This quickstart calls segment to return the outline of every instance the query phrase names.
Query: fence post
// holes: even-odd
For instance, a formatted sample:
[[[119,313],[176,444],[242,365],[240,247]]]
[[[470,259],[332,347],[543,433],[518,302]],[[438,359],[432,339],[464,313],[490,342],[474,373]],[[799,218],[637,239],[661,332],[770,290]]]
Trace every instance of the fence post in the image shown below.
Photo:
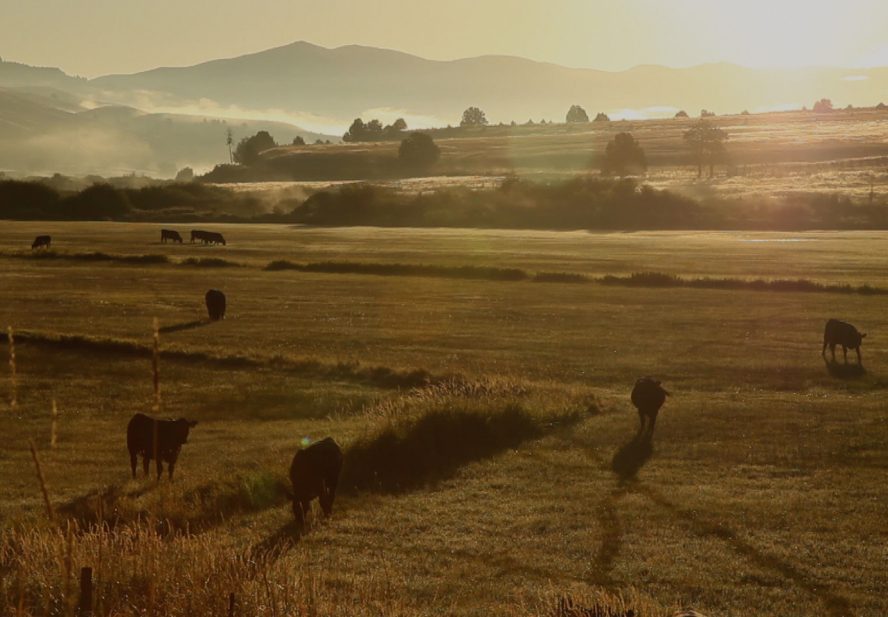
[[[44,477],[36,449],[33,440],[29,440],[30,449],[35,465],[40,486],[43,496],[48,518],[52,519],[54,515],[51,503],[49,497]]]
[[[9,359],[11,386],[11,394],[10,405],[13,410],[15,410],[17,406],[17,378],[14,334],[12,326],[7,326],[7,334],[9,349]]]
[[[230,592],[228,599],[228,610],[227,617],[234,617],[235,611],[235,592]]]
[[[80,600],[78,610],[78,617],[91,617],[93,610],[93,596],[92,567],[84,567],[81,569],[80,582]]]

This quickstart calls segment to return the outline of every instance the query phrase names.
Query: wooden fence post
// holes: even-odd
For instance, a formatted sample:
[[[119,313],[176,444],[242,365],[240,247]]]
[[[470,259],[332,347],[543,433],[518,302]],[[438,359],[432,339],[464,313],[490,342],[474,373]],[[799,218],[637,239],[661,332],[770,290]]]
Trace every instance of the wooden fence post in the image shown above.
[[[45,505],[48,516],[51,520],[54,516],[53,509],[49,497],[44,477],[36,449],[33,440],[29,440],[30,449],[35,465],[41,490],[43,495]]]
[[[93,610],[93,592],[92,571],[92,567],[84,567],[81,569],[80,582],[80,598],[78,612],[78,617],[91,617]]]

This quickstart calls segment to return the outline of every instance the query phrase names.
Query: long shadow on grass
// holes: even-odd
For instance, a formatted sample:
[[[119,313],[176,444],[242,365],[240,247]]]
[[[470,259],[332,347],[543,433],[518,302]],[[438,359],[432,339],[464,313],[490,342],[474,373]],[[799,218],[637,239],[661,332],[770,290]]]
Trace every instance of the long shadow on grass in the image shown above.
[[[206,320],[193,320],[193,321],[161,327],[159,329],[159,333],[171,333],[194,329],[209,325],[213,322]]]
[[[739,555],[751,561],[760,567],[774,571],[819,599],[825,606],[828,617],[846,617],[854,614],[849,601],[831,590],[829,586],[817,580],[810,574],[776,556],[762,552],[725,525],[707,519],[696,511],[682,508],[672,502],[652,487],[636,483],[631,489],[644,495],[676,517],[687,523],[693,532],[700,536],[717,538],[725,543]]]
[[[503,451],[515,448],[527,440],[538,438],[551,430],[574,424],[582,419],[581,414],[573,414],[562,417],[559,423],[544,427],[530,413],[515,404],[498,411],[482,413],[477,411],[450,410],[428,413],[406,427],[391,426],[370,436],[358,440],[346,452],[340,485],[341,489],[385,493],[401,493],[432,485],[453,476],[459,468],[471,462],[494,456]]]
[[[845,364],[824,359],[827,372],[834,378],[849,380],[861,378],[867,374],[866,370],[862,365],[854,364]]]

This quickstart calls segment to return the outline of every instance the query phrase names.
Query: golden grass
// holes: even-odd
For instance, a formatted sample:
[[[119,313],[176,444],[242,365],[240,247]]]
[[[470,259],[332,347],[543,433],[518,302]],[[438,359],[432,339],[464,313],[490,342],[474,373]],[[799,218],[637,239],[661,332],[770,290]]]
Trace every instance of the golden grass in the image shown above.
[[[0,304],[0,320],[16,325],[19,408],[0,417],[6,447],[0,456],[0,613],[61,614],[75,599],[79,567],[95,568],[97,614],[225,614],[233,591],[238,614],[555,615],[561,601],[662,616],[685,604],[714,615],[876,615],[885,612],[880,526],[885,507],[884,372],[888,351],[879,341],[888,324],[880,297],[857,294],[521,283],[397,276],[260,271],[269,260],[324,261],[343,253],[356,260],[486,266],[590,275],[658,271],[681,277],[804,278],[821,282],[888,285],[879,257],[885,234],[563,234],[452,230],[319,230],[230,226],[226,257],[254,267],[215,270],[148,265],[121,269],[114,265],[6,260],[0,278],[9,302]],[[129,478],[124,429],[131,414],[152,408],[152,317],[160,319],[164,414],[199,420],[180,456],[174,483]],[[364,467],[347,472],[330,520],[315,512],[306,536],[295,536],[287,503],[287,468],[297,446],[329,435]],[[611,464],[639,422],[627,396],[636,377],[653,373],[673,393],[660,414],[652,449],[628,479],[615,474]],[[870,332],[863,347],[865,372],[835,377],[819,358],[823,322],[841,316]],[[93,241],[115,255],[137,250],[146,225],[61,224],[50,232],[83,251]],[[225,290],[231,313],[224,322],[201,326],[203,293],[210,286]],[[27,440],[33,438],[59,524],[47,524]],[[53,449],[46,415],[54,398],[65,411]],[[11,224],[0,245],[34,234],[34,224]],[[425,380],[400,380],[414,370]]]

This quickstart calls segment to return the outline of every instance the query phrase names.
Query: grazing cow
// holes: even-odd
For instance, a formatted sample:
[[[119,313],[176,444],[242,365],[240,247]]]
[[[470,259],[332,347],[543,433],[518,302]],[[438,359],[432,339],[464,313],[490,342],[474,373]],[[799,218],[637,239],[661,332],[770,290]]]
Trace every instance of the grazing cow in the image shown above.
[[[208,313],[209,319],[213,321],[217,321],[224,318],[226,309],[226,297],[222,291],[211,289],[205,293],[205,301]]]
[[[660,382],[650,377],[643,377],[637,380],[631,394],[631,401],[638,411],[640,422],[638,437],[647,434],[648,438],[652,437],[657,416],[669,393],[661,387]]]
[[[841,345],[843,350],[844,357],[844,361],[847,365],[847,350],[850,349],[856,350],[858,362],[858,366],[862,366],[862,361],[860,347],[862,343],[862,339],[867,336],[865,333],[861,334],[853,325],[834,319],[829,319],[825,326],[822,352],[822,357],[825,357],[825,352],[828,345],[832,355],[832,362],[835,363],[835,349],[836,345]]]
[[[31,245],[32,250],[39,248],[44,248],[49,249],[51,246],[51,235],[40,235],[35,238]]]
[[[332,438],[328,437],[305,448],[297,451],[292,461],[289,473],[293,491],[293,511],[298,526],[302,528],[312,500],[318,497],[322,510],[327,517],[331,515],[338,481],[343,462],[343,454],[337,443]]]
[[[162,243],[166,243],[168,240],[182,244],[183,240],[181,236],[176,230],[161,229],[161,239]]]
[[[187,442],[189,430],[195,426],[198,422],[184,419],[168,420],[158,420],[138,412],[130,420],[127,427],[127,446],[129,451],[132,473],[132,478],[136,477],[137,455],[143,456],[143,467],[146,477],[149,472],[149,463],[151,459],[156,459],[157,480],[161,478],[162,471],[162,462],[167,462],[169,479],[172,480],[175,464],[183,444]]]
[[[201,241],[202,243],[206,243],[206,238],[207,232],[200,230],[191,230],[190,235],[190,242],[193,243],[197,240]]]
[[[203,232],[204,236],[203,241],[208,244],[220,244],[224,246],[226,245],[226,241],[221,233],[213,232]]]

